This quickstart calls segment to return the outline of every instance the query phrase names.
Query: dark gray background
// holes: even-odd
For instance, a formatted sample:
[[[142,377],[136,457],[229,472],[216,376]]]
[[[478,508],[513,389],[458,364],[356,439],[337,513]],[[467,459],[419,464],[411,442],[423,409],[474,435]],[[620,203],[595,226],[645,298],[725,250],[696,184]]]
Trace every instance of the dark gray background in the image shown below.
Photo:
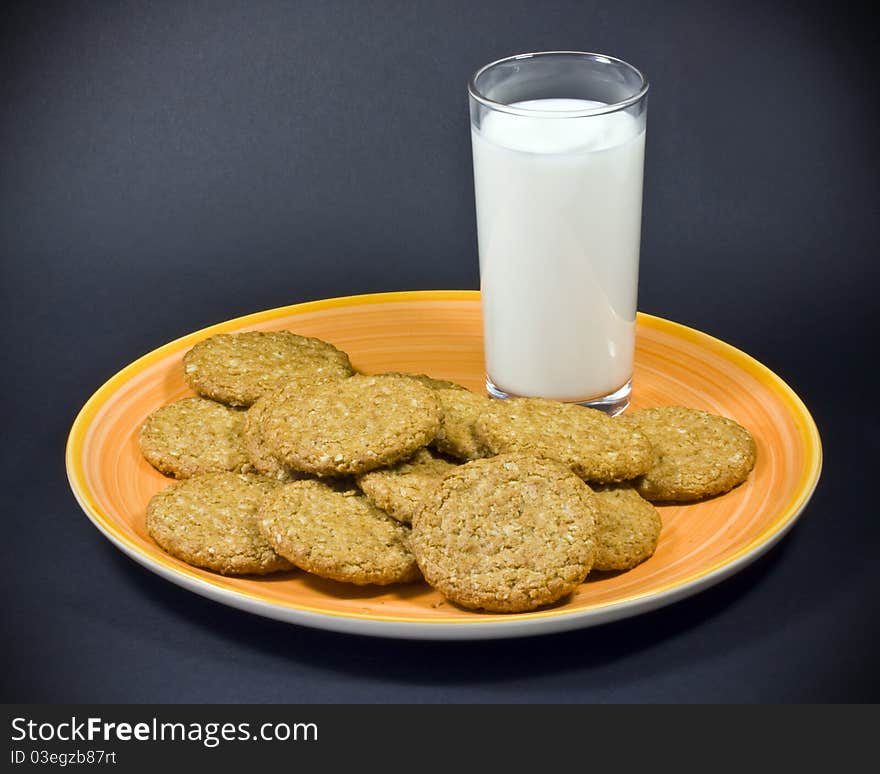
[[[869,18],[791,2],[509,2],[142,2],[3,5],[0,213],[4,374],[2,585],[3,699],[17,701],[529,702],[540,701],[872,701],[878,698],[876,598],[880,530],[868,477],[876,462],[880,435],[867,356],[875,355],[878,221],[877,89],[870,49],[878,40]],[[825,444],[824,479],[799,524],[780,545],[742,574],[699,596],[640,618],[565,635],[518,641],[460,644],[394,642],[330,634],[267,621],[211,603],[153,576],[123,556],[90,525],[70,494],[62,464],[65,437],[79,407],[108,376],[144,352],[185,333],[240,314],[316,298],[396,289],[475,288],[478,284],[465,81],[475,68],[501,55],[543,49],[587,49],[624,57],[651,79],[640,309],[703,329],[755,355],[789,382],[814,413]]]

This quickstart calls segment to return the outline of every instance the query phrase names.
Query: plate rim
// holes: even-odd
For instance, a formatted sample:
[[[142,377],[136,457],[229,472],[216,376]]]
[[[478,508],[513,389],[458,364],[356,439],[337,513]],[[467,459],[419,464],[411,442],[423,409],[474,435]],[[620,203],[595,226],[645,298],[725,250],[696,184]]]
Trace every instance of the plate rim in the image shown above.
[[[152,572],[203,597],[268,618],[334,631],[410,639],[485,639],[534,635],[597,625],[653,610],[694,594],[725,579],[764,554],[794,526],[816,489],[822,470],[822,444],[816,423],[803,401],[785,381],[760,361],[710,334],[664,318],[638,311],[638,323],[696,342],[706,342],[762,383],[770,383],[785,403],[804,442],[805,461],[793,496],[770,525],[737,552],[683,579],[615,601],[575,610],[543,610],[509,616],[494,614],[472,620],[410,618],[405,616],[323,610],[307,605],[268,600],[245,591],[222,588],[189,570],[148,554],[121,532],[90,494],[82,456],[91,423],[119,386],[168,354],[204,337],[279,318],[349,306],[436,301],[464,301],[480,303],[480,292],[475,290],[416,290],[342,296],[277,307],[234,318],[196,330],[153,349],[116,372],[97,389],[79,410],[68,435],[65,453],[66,475],[77,503],[95,527],[121,551]]]

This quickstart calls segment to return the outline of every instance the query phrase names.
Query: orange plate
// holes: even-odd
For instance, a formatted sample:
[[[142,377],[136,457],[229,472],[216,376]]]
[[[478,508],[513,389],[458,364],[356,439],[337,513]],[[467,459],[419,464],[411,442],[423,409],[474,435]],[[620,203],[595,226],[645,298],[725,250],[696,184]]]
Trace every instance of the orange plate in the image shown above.
[[[138,428],[151,410],[191,393],[182,380],[181,355],[199,340],[220,332],[285,329],[326,339],[349,353],[355,368],[368,372],[390,370],[423,372],[460,382],[474,391],[483,391],[483,359],[479,294],[475,291],[428,291],[378,294],[323,300],[270,310],[216,325],[172,342],[144,356],[115,375],[89,399],[74,422],[67,445],[67,472],[74,494],[89,518],[117,547],[149,569],[190,590],[226,604],[280,620],[334,630],[392,637],[470,639],[521,636],[579,628],[644,612],[687,596],[736,572],[765,551],[792,526],[818,483],[822,449],[816,426],[802,402],[782,380],[753,358],[710,336],[666,320],[639,314],[632,408],[676,403],[732,417],[750,430],[757,440],[758,462],[746,483],[727,494],[692,506],[662,506],[663,529],[658,549],[651,559],[626,574],[592,574],[564,604],[531,613],[515,615],[482,614],[458,609],[424,584],[364,588],[327,581],[299,572],[264,579],[224,577],[189,566],[162,552],[144,530],[145,507],[150,497],[170,482],[141,458],[136,441]]]

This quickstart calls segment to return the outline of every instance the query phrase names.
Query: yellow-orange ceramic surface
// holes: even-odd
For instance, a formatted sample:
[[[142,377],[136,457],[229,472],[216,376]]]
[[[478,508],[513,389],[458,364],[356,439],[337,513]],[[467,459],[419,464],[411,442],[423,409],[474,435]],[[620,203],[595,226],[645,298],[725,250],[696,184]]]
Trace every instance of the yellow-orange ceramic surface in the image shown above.
[[[67,451],[67,471],[75,496],[93,523],[120,549],[155,572],[201,595],[262,615],[321,628],[388,636],[424,638],[484,638],[528,635],[587,626],[649,610],[695,592],[735,572],[769,547],[796,521],[818,481],[821,462],[820,437],[806,407],[783,381],[751,357],[705,334],[656,317],[639,314],[632,408],[678,404],[729,416],[751,430],[759,447],[756,467],[745,484],[724,495],[698,504],[662,507],[663,530],[656,555],[629,573],[592,575],[563,605],[522,615],[481,614],[456,608],[424,584],[378,588],[349,586],[295,572],[264,579],[227,578],[189,566],[164,553],[149,537],[144,527],[145,507],[152,494],[170,483],[140,456],[136,434],[145,417],[157,407],[192,393],[183,382],[181,357],[198,340],[219,332],[286,329],[325,339],[349,353],[354,366],[364,372],[415,371],[459,382],[475,391],[485,391],[479,294],[474,291],[427,291],[380,294],[318,301],[266,311],[213,326],[167,344],[132,363],[104,384],[83,407],[71,430]]]

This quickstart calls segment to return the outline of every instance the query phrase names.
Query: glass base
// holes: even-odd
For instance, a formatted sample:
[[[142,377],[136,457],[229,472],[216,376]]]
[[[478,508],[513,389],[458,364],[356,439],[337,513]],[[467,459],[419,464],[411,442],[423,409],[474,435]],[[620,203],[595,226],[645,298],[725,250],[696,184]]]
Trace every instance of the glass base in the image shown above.
[[[610,394],[583,401],[571,401],[579,405],[599,410],[611,416],[615,416],[623,412],[629,406],[633,380],[629,379],[622,387]],[[499,399],[505,399],[515,397],[523,397],[510,394],[497,387],[487,375],[486,380],[486,389],[490,396]]]

